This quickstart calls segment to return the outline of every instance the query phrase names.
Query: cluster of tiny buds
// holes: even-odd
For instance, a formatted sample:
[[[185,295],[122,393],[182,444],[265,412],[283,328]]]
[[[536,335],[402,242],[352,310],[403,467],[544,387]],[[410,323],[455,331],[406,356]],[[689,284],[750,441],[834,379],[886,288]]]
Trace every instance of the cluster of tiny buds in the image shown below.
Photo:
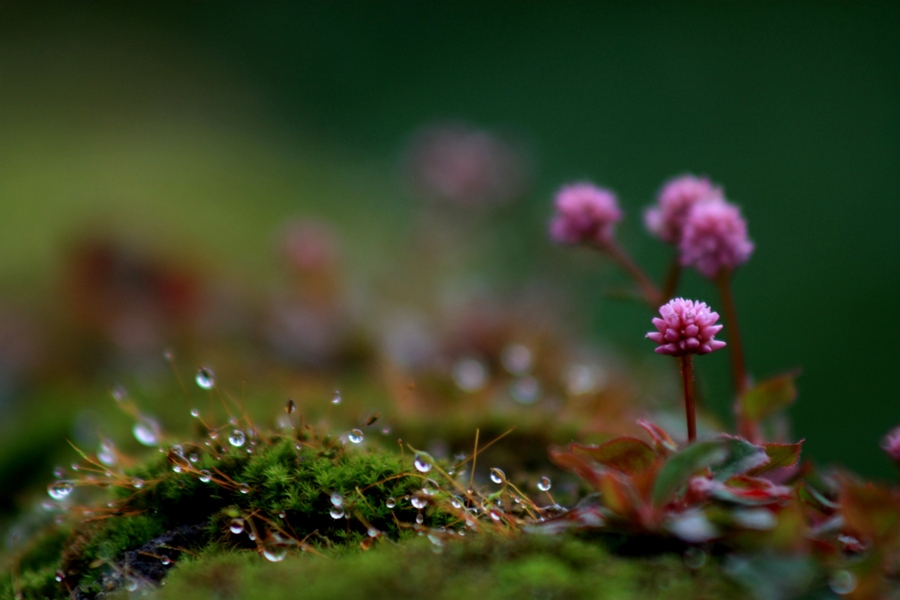
[[[716,325],[720,315],[712,310],[703,302],[675,298],[659,308],[661,318],[655,318],[651,321],[658,331],[648,333],[646,337],[658,344],[655,352],[674,356],[683,356],[689,354],[703,355],[722,348],[727,344],[715,339],[715,335],[722,329],[722,325]]]
[[[615,225],[622,219],[622,213],[615,194],[609,190],[585,182],[568,185],[560,189],[555,198],[555,214],[550,226],[550,234],[553,240],[562,244],[590,244],[603,247],[613,241]]]

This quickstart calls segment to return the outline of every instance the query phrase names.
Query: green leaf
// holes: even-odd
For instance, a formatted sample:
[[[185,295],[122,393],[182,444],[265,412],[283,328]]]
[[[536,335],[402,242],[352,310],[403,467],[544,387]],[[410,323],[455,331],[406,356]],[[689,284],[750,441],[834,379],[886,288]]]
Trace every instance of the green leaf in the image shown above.
[[[753,470],[753,475],[758,475],[779,468],[791,467],[797,464],[800,457],[802,444],[805,440],[801,440],[794,444],[786,444],[774,443],[764,444],[763,447],[770,460],[762,466]]]
[[[770,459],[763,447],[757,446],[739,438],[722,438],[728,443],[729,453],[728,458],[722,463],[712,469],[716,479],[723,481],[735,476],[740,475],[769,463]]]
[[[652,501],[655,506],[661,507],[668,503],[688,480],[693,475],[699,471],[721,464],[730,456],[731,440],[724,438],[694,443],[683,450],[671,456],[662,467],[655,482],[652,494]]]
[[[793,372],[772,378],[759,383],[745,393],[740,400],[740,409],[745,417],[753,421],[758,422],[792,404],[796,397],[797,393],[794,381],[798,373]]]
[[[652,448],[646,443],[636,438],[628,437],[619,437],[598,446],[591,445],[571,444],[570,449],[574,455],[589,459],[608,468],[613,469],[628,475],[633,475],[645,471],[657,462],[657,457]]]

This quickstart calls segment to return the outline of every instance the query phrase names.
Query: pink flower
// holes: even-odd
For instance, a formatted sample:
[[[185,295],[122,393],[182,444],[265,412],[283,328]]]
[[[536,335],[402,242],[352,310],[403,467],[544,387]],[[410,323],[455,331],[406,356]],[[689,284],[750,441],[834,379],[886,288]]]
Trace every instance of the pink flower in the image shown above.
[[[882,443],[882,447],[892,460],[900,462],[900,427],[896,427],[883,438]]]
[[[665,183],[658,196],[657,205],[645,210],[644,219],[647,229],[665,242],[672,244],[676,244],[680,241],[685,220],[690,210],[696,203],[711,199],[721,199],[723,195],[722,189],[713,185],[707,177],[699,178],[692,175],[685,175],[670,180]]]
[[[680,261],[683,266],[693,266],[706,277],[713,278],[722,270],[732,270],[747,261],[754,249],[754,244],[747,238],[747,227],[738,207],[721,199],[697,203],[691,208],[684,223],[681,239],[679,243]]]
[[[556,213],[550,225],[550,235],[556,242],[565,244],[590,243],[604,245],[612,242],[615,226],[623,217],[614,193],[589,183],[575,183],[562,188],[556,195],[555,203]]]
[[[648,333],[646,337],[657,343],[656,353],[677,356],[683,356],[689,354],[707,354],[726,346],[725,342],[715,340],[714,336],[722,329],[722,325],[716,325],[719,315],[702,302],[675,298],[659,308],[662,318],[654,318],[652,322],[658,331]]]

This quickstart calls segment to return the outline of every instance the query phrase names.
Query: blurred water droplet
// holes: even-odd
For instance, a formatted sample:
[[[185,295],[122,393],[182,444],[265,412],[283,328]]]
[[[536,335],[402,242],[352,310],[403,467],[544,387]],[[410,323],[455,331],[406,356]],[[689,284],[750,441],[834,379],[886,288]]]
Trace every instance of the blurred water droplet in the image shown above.
[[[171,447],[171,451],[177,456],[181,458],[184,458],[184,448],[180,444],[176,444],[172,446]]]
[[[505,369],[510,373],[514,375],[522,375],[526,373],[531,369],[532,363],[532,354],[529,348],[521,344],[510,344],[504,347],[501,353],[501,361]]]
[[[199,418],[200,414],[200,410],[197,408],[192,408],[190,412],[191,416],[194,418]]]
[[[139,421],[133,426],[132,432],[137,441],[143,445],[150,447],[158,445],[161,435],[159,424],[154,420],[147,417],[141,417]]]
[[[113,443],[109,440],[103,440],[100,445],[97,455],[98,461],[107,466],[111,466],[115,465],[116,461],[115,448]]]
[[[490,468],[490,478],[493,483],[497,484],[501,484],[505,482],[506,478],[505,473],[501,469],[497,468]]]
[[[163,358],[168,362],[170,362],[174,361],[175,356],[174,351],[170,349],[166,349],[163,353]]]
[[[451,499],[451,506],[454,508],[458,509],[462,508],[463,504],[462,500],[459,497],[455,496]]]
[[[287,556],[287,549],[285,546],[278,544],[266,544],[263,549],[263,556],[270,562],[280,562]]]
[[[539,400],[541,391],[540,384],[534,377],[526,376],[517,379],[510,383],[509,390],[510,396],[517,402],[524,405],[529,405],[533,404]]]
[[[330,495],[330,502],[335,506],[342,506],[344,498],[340,493],[335,492]]]
[[[329,515],[334,519],[339,519],[344,517],[345,512],[343,506],[333,506],[330,510]]]
[[[391,497],[390,497],[386,500],[385,504],[387,508],[392,509],[396,506],[396,502],[395,498]]]
[[[684,563],[689,569],[693,569],[695,570],[700,568],[705,564],[707,556],[705,550],[693,546],[686,549],[683,556]]]
[[[413,507],[417,509],[421,509],[427,506],[428,502],[426,499],[420,496],[416,495],[411,498],[411,503]]]
[[[489,511],[489,515],[492,520],[497,521],[499,522],[502,518],[503,514],[500,510],[495,508],[491,508]]]
[[[849,594],[855,590],[857,585],[857,578],[853,573],[847,570],[838,570],[833,573],[828,582],[829,588],[835,593],[839,595],[845,595]]]
[[[286,403],[285,407],[285,411],[287,414],[291,414],[295,412],[296,408],[296,405],[293,399],[289,399]]]
[[[229,442],[232,446],[237,447],[243,447],[246,441],[246,436],[244,432],[239,429],[234,429],[229,437]]]
[[[423,493],[430,496],[437,494],[439,490],[439,486],[437,482],[432,479],[427,479],[423,485],[422,490]]]
[[[65,579],[65,575],[63,571],[59,570],[57,570],[55,574],[55,579],[57,582],[61,582]]]
[[[209,470],[204,469],[199,472],[199,480],[204,483],[208,483],[212,480],[212,476]]]
[[[418,512],[416,518],[416,523],[419,524],[423,524],[424,522],[424,515],[420,512]]]
[[[546,476],[542,476],[537,483],[537,489],[545,492],[551,490],[551,480]]]
[[[197,385],[203,389],[208,390],[212,389],[215,384],[215,376],[213,371],[207,367],[201,367],[198,371],[195,378]]]
[[[339,405],[342,401],[342,395],[340,391],[341,390],[335,390],[331,400],[332,404],[337,405]]]
[[[116,385],[111,389],[111,394],[114,400],[121,402],[125,400],[128,396],[127,390],[124,386],[120,385]]]
[[[244,520],[240,518],[235,518],[230,521],[229,526],[231,533],[235,534],[239,534],[243,533],[245,525]]]
[[[465,392],[472,393],[476,392],[484,388],[488,381],[488,371],[486,365],[477,359],[469,357],[458,360],[452,367],[452,378],[459,389]]]
[[[60,501],[68,497],[74,491],[74,485],[72,481],[66,480],[59,480],[49,485],[47,489],[49,495],[52,499]]]
[[[282,520],[286,517],[286,513],[284,511],[280,511],[277,515],[279,519],[283,519]]]
[[[248,494],[250,490],[250,486],[246,483],[241,482],[238,486],[238,490],[243,494]]]
[[[382,435],[388,435],[390,434],[392,430],[390,426],[386,425],[382,427],[381,431]]]
[[[144,482],[142,479],[138,478],[133,478],[131,481],[132,486],[136,489],[142,489],[144,486]]]
[[[361,443],[364,439],[364,433],[359,429],[354,429],[349,432],[348,437],[349,441],[355,444]]]
[[[132,592],[137,591],[139,584],[135,578],[130,577],[126,579],[126,587],[127,591]]]
[[[166,556],[163,556],[160,561],[162,565],[167,566],[171,564],[172,562],[170,558]]]
[[[65,472],[64,468],[60,466],[56,466],[53,470],[53,475],[56,479],[60,479],[64,477],[65,477]]]
[[[415,468],[420,472],[425,473],[429,472],[432,468],[433,465],[430,456],[425,455],[416,453],[414,463]]]
[[[256,536],[251,529],[248,533],[248,538],[250,541],[254,541],[256,540]]]
[[[568,369],[565,375],[565,385],[569,394],[574,396],[595,393],[600,391],[607,386],[608,378],[605,370],[601,367],[582,364],[575,364]]]
[[[183,470],[182,466],[178,465],[179,464],[174,464],[172,467],[173,472],[177,473],[181,473]]]
[[[192,463],[197,463],[199,460],[199,456],[195,453],[191,453],[188,458],[188,460]]]

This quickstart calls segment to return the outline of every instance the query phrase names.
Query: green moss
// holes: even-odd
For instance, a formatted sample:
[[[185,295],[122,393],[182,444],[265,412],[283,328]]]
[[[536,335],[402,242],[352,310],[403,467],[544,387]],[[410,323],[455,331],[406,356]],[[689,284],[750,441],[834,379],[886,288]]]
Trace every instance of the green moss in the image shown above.
[[[444,545],[442,553],[435,553],[435,547],[423,539],[396,545],[385,543],[369,552],[335,558],[296,553],[280,564],[271,564],[255,556],[231,553],[210,553],[180,564],[171,574],[166,587],[157,593],[157,597],[168,600],[254,597],[259,600],[283,598],[286,590],[303,590],[304,597],[388,599],[403,598],[437,600],[467,597],[489,600],[532,598],[598,598],[602,599],[730,597],[736,600],[746,595],[722,577],[717,564],[711,563],[699,571],[688,571],[679,557],[673,555],[640,559],[627,559],[610,555],[599,544],[568,538],[548,538],[541,536],[518,536],[513,539],[481,536]]]

